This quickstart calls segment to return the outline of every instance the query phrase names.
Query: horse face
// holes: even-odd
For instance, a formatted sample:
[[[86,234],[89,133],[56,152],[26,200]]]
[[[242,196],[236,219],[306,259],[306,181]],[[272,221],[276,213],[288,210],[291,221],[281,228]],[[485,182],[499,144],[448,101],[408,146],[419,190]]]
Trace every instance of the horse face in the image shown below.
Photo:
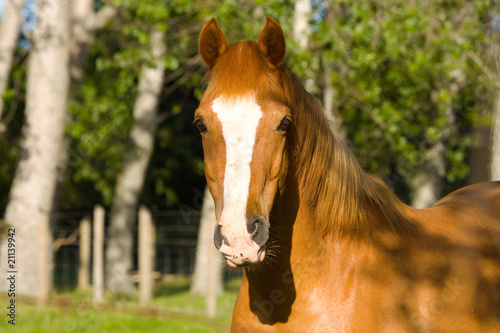
[[[278,66],[282,59],[269,52],[269,45],[261,45],[261,38],[258,43],[227,47],[224,35],[212,18],[204,27],[200,39],[200,54],[211,70],[215,67],[230,72],[218,76],[214,75],[195,115],[195,123],[202,136],[204,153],[206,178],[215,203],[218,224],[215,229],[214,239],[216,247],[226,256],[228,264],[233,267],[261,262],[265,257],[266,245],[269,235],[269,214],[280,183],[286,173],[286,134],[291,121],[290,110],[276,98],[257,89],[238,87],[237,82],[249,83],[257,70],[250,70],[247,81],[244,66]],[[218,77],[230,77],[233,72],[237,77],[234,81],[222,82]],[[242,58],[240,62],[224,65],[225,58],[234,60],[236,56]],[[271,21],[272,29],[276,29],[277,22]],[[257,54],[258,59],[250,59],[252,54]],[[284,44],[284,38],[278,24],[279,31]],[[241,53],[247,52],[247,60]],[[208,92],[214,85],[219,87]],[[226,89],[220,89],[225,83]],[[260,38],[266,31],[265,27]],[[285,50],[279,50],[283,55]]]
[[[207,105],[202,104],[195,114],[195,122],[202,135],[205,163],[205,171],[208,184],[215,202],[218,225],[215,231],[215,245],[226,257],[231,266],[261,262],[265,255],[265,246],[269,233],[269,214],[279,183],[286,173],[286,159],[285,148],[286,132],[291,120],[286,107],[275,103],[260,104],[254,97],[250,96],[233,100],[217,98]]]

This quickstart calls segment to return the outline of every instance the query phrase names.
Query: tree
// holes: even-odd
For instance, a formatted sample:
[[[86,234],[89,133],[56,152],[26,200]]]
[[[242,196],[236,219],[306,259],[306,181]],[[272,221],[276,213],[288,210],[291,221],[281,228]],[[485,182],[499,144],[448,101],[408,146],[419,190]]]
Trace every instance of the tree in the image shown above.
[[[10,199],[6,212],[6,222],[15,225],[27,219],[35,211],[40,211],[39,215],[29,224],[20,227],[20,231],[26,235],[26,239],[21,239],[20,243],[27,242],[34,245],[27,251],[30,259],[38,261],[38,268],[30,262],[31,270],[26,270],[28,284],[25,293],[30,296],[38,295],[41,303],[47,298],[50,282],[51,260],[52,256],[49,217],[53,204],[55,189],[66,164],[67,148],[68,144],[64,139],[64,129],[69,119],[66,113],[66,107],[70,88],[66,86],[70,82],[74,90],[81,80],[81,75],[74,75],[71,82],[68,76],[70,69],[73,74],[82,72],[86,62],[86,51],[91,40],[91,33],[96,29],[102,27],[116,9],[107,6],[96,15],[93,15],[93,1],[82,0],[76,2],[76,6],[72,7],[56,2],[43,2],[39,4],[37,14],[37,25],[33,34],[29,60],[28,86],[26,110],[26,123],[24,127],[24,150],[26,156],[21,158],[11,190]],[[48,73],[47,68],[55,68],[54,72]],[[34,258],[32,253],[38,253],[39,258]],[[32,240],[38,234],[38,243]],[[25,196],[30,196],[33,200],[26,200]],[[58,17],[57,24],[52,22]],[[22,231],[27,227],[29,232]],[[37,280],[37,285],[32,287]]]
[[[128,32],[136,36],[141,46],[147,46],[152,49],[152,60],[148,59],[147,52],[132,53],[137,51],[127,44],[127,48],[138,61],[146,62],[143,71],[139,75],[139,84],[130,134],[129,145],[124,147],[122,168],[117,179],[112,203],[109,241],[106,253],[107,264],[106,269],[106,283],[109,290],[116,293],[130,294],[132,290],[132,284],[130,274],[132,263],[133,228],[135,219],[135,213],[144,185],[149,162],[153,150],[157,125],[168,118],[179,112],[175,108],[158,115],[156,111],[161,98],[166,99],[182,85],[188,86],[187,77],[192,74],[193,60],[198,60],[198,55],[193,58],[178,57],[178,54],[183,52],[181,47],[169,49],[168,56],[164,47],[166,30],[179,25],[186,28],[183,15],[188,15],[183,10],[189,11],[189,7],[160,6],[156,3],[130,3],[127,9],[130,16],[126,19],[134,19],[135,27]],[[150,30],[152,24],[154,27],[149,38],[150,43],[144,44],[144,29]],[[168,36],[175,39],[181,37],[181,42],[191,42],[192,38],[183,38],[181,33],[173,33]],[[179,70],[172,71],[164,78],[164,70],[173,70],[172,66]],[[179,59],[185,60],[185,65],[179,67]],[[137,61],[126,65],[132,67],[136,66]],[[170,85],[163,90],[163,81]],[[160,22],[165,20],[167,24],[153,22]],[[178,24],[180,20],[184,20],[182,24]],[[166,158],[162,156],[163,164]],[[188,149],[185,145],[181,149]],[[160,180],[155,180],[158,185]]]
[[[489,58],[491,65],[487,67],[484,65],[481,66],[495,84],[496,91],[495,102],[493,109],[493,123],[491,135],[491,143],[490,174],[490,180],[495,181],[500,181],[500,14],[497,8],[496,16],[492,19],[491,36],[492,36],[491,40]]]
[[[223,291],[222,278],[222,266],[223,262],[218,251],[214,245],[214,229],[217,223],[215,212],[215,207],[213,199],[207,186],[205,189],[203,197],[203,203],[200,220],[194,271],[192,276],[191,291],[194,294],[202,295],[206,296],[210,288],[214,288],[217,295]],[[211,280],[215,281],[215,286],[208,286],[207,284],[210,279],[208,276],[209,272],[213,273],[214,278]],[[210,262],[212,263],[212,269],[207,268]],[[216,259],[210,260],[209,255]]]
[[[411,192],[413,197],[419,192],[417,184],[408,180],[416,178],[418,171],[422,170],[431,175],[438,174],[442,176],[421,183],[433,186],[434,193],[441,192],[435,186],[444,181],[455,186],[459,185],[467,173],[465,148],[472,142],[463,132],[472,125],[471,115],[480,104],[474,93],[474,87],[484,86],[481,73],[467,55],[468,51],[480,48],[484,37],[483,25],[484,15],[488,8],[488,2],[453,1],[444,5],[429,1],[395,1],[361,1],[349,5],[342,1],[329,1],[329,5],[338,15],[336,20],[326,25],[318,24],[318,34],[313,36],[332,48],[326,51],[335,69],[332,79],[333,84],[338,93],[338,110],[348,137],[353,144],[363,166],[387,180],[400,193]]]
[[[157,124],[157,109],[161,91],[163,86],[165,47],[165,32],[152,27],[150,38],[153,65],[146,64],[142,71],[138,87],[138,94],[133,113],[133,123],[129,138],[130,147],[125,153],[122,170],[118,176],[111,212],[108,245],[106,251],[106,284],[109,291],[131,293],[133,285],[131,280],[133,241],[133,230],[139,198],[144,184],[145,175],[154,146],[155,131]]]
[[[94,32],[104,27],[111,19],[117,15],[119,8],[110,4],[106,5],[95,13],[93,0],[77,0],[72,7],[72,23],[71,27],[72,35],[72,43],[70,63],[70,71],[72,79],[72,91],[80,85],[88,60],[88,53],[94,37]]]
[[[492,129],[491,140],[492,138],[491,149],[490,175],[490,180],[495,181],[500,181],[500,88],[497,88],[498,91],[496,99],[495,107],[493,111],[493,123],[494,125]]]
[[[197,37],[193,32],[201,28],[201,21],[197,18],[198,10],[192,8],[193,2],[177,1],[167,4],[152,1],[124,2],[114,20],[105,26],[94,40],[90,49],[88,66],[84,74],[82,85],[75,95],[70,109],[75,122],[70,125],[69,132],[73,138],[65,189],[66,196],[73,199],[66,201],[66,205],[88,207],[99,201],[108,207],[112,204],[118,175],[121,171],[125,153],[129,149],[128,138],[133,123],[132,110],[138,95],[137,83],[143,62],[151,62],[149,35],[150,26],[158,26],[167,32],[168,53],[165,58],[165,78],[160,100],[162,112],[157,115],[158,127],[155,143],[155,151],[146,178],[142,198],[153,209],[172,208],[190,197],[193,186],[202,183],[203,164],[200,160],[201,148],[196,150],[197,142],[193,136],[191,114],[182,110],[195,108],[197,103],[194,93],[202,78],[199,61],[196,51]],[[186,176],[178,177],[179,173]]]
[[[311,32],[311,26],[310,22],[312,18],[311,17],[312,8],[311,4],[311,0],[296,0],[294,10],[294,21],[292,34],[294,39],[303,50],[307,49],[309,45],[309,39]]]
[[[332,79],[334,75],[335,66],[332,62],[332,58],[328,53],[330,41],[328,41],[325,45],[321,45],[319,50],[321,63],[320,67],[323,73],[321,76],[322,80],[322,92],[323,96],[322,101],[324,109],[324,112],[328,119],[333,132],[345,139],[345,132],[341,127],[341,119],[338,114],[338,93],[334,86],[333,87]],[[333,8],[327,6],[323,19],[327,22],[333,23],[336,18]]]
[[[50,280],[49,269],[51,254],[51,246],[49,224],[59,165],[57,163],[60,152],[63,148],[64,128],[67,121],[66,109],[69,89],[70,5],[68,1],[41,0],[38,5],[36,26],[33,34],[32,47],[29,57],[27,84],[26,119],[23,131],[24,138],[22,146],[23,154],[17,168],[5,214],[5,220],[7,225],[16,229],[17,238],[18,260],[17,270],[20,283],[17,290],[21,295],[38,296],[42,302],[47,298]],[[47,258],[46,262],[39,262],[40,254],[42,258]]]

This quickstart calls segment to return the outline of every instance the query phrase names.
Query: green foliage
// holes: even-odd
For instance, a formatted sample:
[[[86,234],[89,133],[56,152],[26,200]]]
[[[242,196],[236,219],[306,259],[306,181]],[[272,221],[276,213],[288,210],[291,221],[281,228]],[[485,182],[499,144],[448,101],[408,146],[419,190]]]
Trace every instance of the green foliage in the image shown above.
[[[136,96],[136,89],[138,74],[138,68],[137,64],[142,62],[141,53],[137,47],[131,48],[130,44],[137,45],[138,41],[129,34],[129,27],[122,33],[109,29],[101,32],[100,37],[92,46],[89,64],[80,89],[75,95],[69,106],[69,110],[73,120],[67,129],[67,133],[73,138],[69,156],[68,171],[75,182],[88,181],[94,183],[95,189],[101,196],[105,204],[110,204],[113,196],[113,189],[116,176],[120,169],[127,138],[131,125],[132,110]]]
[[[447,179],[451,182],[463,179],[467,175],[466,148],[472,143],[463,132],[472,126],[472,114],[477,113],[484,96],[476,96],[473,87],[483,87],[489,84],[478,67],[473,64],[468,54],[480,50],[485,39],[483,18],[488,7],[487,1],[393,1],[389,2],[365,0],[352,3],[341,1],[329,1],[329,10],[334,12],[333,19],[322,21],[313,37],[336,69],[331,80],[338,93],[339,99],[336,104],[349,138],[356,148],[362,164],[374,173],[384,177],[394,172],[405,178],[412,177],[417,169],[426,163],[425,152],[440,140],[445,140],[447,147]]]
[[[11,183],[14,176],[16,164],[21,157],[20,145],[22,125],[24,121],[24,113],[21,111],[24,110],[26,89],[26,60],[27,52],[18,48],[15,55],[9,84],[3,96],[4,102],[4,110],[2,122],[5,127],[5,131],[0,133],[0,212],[4,211],[7,204],[8,196]]]
[[[199,22],[195,15],[191,15],[192,1],[172,1],[168,2],[143,1],[139,2],[124,2],[120,15],[99,34],[92,46],[87,72],[79,90],[75,92],[70,107],[73,120],[67,131],[72,138],[69,166],[69,180],[65,190],[70,198],[78,196],[70,194],[76,190],[82,198],[76,203],[86,208],[98,202],[110,205],[117,176],[120,171],[125,150],[129,149],[128,136],[132,123],[132,112],[137,94],[137,84],[142,66],[152,64],[149,41],[149,32],[152,26],[167,32],[168,38],[167,43],[168,55],[165,61],[167,85],[177,84],[178,89],[171,91],[164,96],[160,106],[161,114],[168,120],[160,124],[157,135],[158,141],[146,185],[144,197],[152,207],[161,208],[176,206],[183,198],[178,192],[188,192],[184,187],[200,187],[202,182],[201,152],[190,131],[192,114],[196,106],[183,100],[193,100],[192,93],[201,80],[202,75],[186,75],[179,78],[177,72],[181,73],[190,57],[196,55],[197,38],[184,32],[189,27],[188,22],[193,21]],[[89,183],[94,185],[89,193]],[[186,112],[185,105],[191,108]],[[75,201],[70,204],[74,209]]]
[[[164,207],[176,207],[181,203],[186,203],[192,207],[193,197],[193,189],[203,189],[205,181],[202,154],[201,140],[197,131],[192,124],[193,114],[197,106],[192,95],[187,100],[175,100],[174,96],[166,103],[160,106],[160,110],[171,109],[171,117],[158,128],[156,138],[155,153],[152,157],[146,176],[146,183],[142,197],[143,202],[148,202],[152,209],[160,209]]]
[[[150,164],[141,200],[154,208],[166,208],[193,201],[193,190],[204,186],[201,144],[191,123],[193,114],[203,90],[202,79],[207,70],[197,57],[198,35],[205,21],[214,16],[230,42],[246,39],[257,39],[265,23],[266,16],[273,16],[281,25],[287,38],[287,60],[293,71],[303,78],[313,94],[321,98],[324,66],[330,63],[334,69],[331,80],[337,93],[334,108],[363,166],[371,172],[386,178],[409,179],[426,163],[426,153],[436,142],[443,140],[446,146],[447,182],[461,182],[467,174],[466,151],[476,140],[466,134],[474,124],[489,125],[486,102],[491,94],[491,85],[469,55],[472,51],[480,56],[487,43],[486,28],[492,14],[487,0],[389,1],[364,0],[353,2],[343,0],[313,1],[312,33],[308,49],[304,51],[291,39],[295,0],[272,1],[214,0],[130,1],[114,0],[113,4],[121,7],[119,14],[97,33],[92,45],[84,79],[72,94],[69,109],[73,122],[66,128],[71,141],[61,209],[85,209],[96,203],[110,204],[124,153],[129,147],[128,138],[141,66],[152,64],[149,43],[149,33],[152,26],[167,32],[165,71],[166,80],[159,111],[160,123],[157,132],[154,154]],[[0,141],[0,211],[4,208],[17,161],[20,157],[20,133],[23,120],[25,61],[27,51],[23,51],[15,64],[9,89],[4,96],[7,109],[16,111]]]

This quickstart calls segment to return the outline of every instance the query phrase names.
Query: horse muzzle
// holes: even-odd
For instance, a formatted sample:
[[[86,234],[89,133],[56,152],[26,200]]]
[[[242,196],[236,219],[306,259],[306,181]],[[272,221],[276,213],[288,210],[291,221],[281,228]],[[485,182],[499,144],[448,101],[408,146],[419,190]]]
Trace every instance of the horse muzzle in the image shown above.
[[[255,264],[263,261],[266,253],[266,245],[269,235],[269,223],[264,217],[254,217],[251,223],[246,222],[242,228],[242,223],[227,223],[223,219],[216,225],[214,236],[214,242],[217,249],[225,255],[228,265],[235,268],[241,266]]]

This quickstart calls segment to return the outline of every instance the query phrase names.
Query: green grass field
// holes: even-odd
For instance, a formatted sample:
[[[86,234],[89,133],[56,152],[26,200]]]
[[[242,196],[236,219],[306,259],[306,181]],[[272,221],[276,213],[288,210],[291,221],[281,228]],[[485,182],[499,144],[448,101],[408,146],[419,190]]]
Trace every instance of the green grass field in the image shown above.
[[[8,323],[7,308],[10,299],[0,296],[0,308],[4,310],[0,322],[0,332],[44,333],[51,332],[59,333],[88,332],[96,333],[117,332],[123,333],[186,332],[229,332],[232,310],[236,296],[236,286],[239,281],[231,282],[228,289],[218,299],[218,306],[217,315],[214,319],[207,318],[204,314],[204,297],[192,295],[188,289],[188,281],[179,280],[157,287],[157,295],[149,307],[139,307],[136,300],[118,301],[110,296],[101,306],[93,307],[90,292],[85,293],[72,291],[56,292],[51,295],[50,304],[44,307],[39,307],[28,301],[16,300],[16,315],[15,326]]]

